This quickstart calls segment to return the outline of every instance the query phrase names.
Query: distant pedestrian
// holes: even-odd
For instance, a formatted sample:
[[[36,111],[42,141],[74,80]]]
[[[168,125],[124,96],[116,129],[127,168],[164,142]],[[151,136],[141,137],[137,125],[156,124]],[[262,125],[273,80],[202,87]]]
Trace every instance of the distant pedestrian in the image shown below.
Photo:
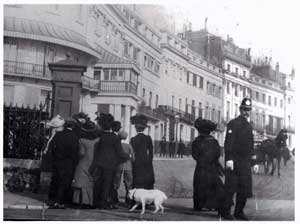
[[[133,188],[153,189],[155,180],[154,176],[153,163],[152,165],[153,159],[153,145],[151,137],[149,135],[145,135],[143,132],[147,126],[147,118],[143,115],[138,114],[130,118],[133,125],[135,125],[137,135],[131,138],[130,143],[132,145],[135,155],[135,160],[133,163]]]
[[[163,139],[159,142],[160,152],[160,157],[166,157],[167,153],[167,145],[166,138],[164,137],[161,138]]]
[[[130,155],[125,153],[122,148],[120,138],[113,133],[111,131],[114,118],[111,114],[101,114],[98,120],[99,125],[102,129],[101,137],[95,149],[94,155],[94,159],[91,167],[88,171],[95,177],[94,188],[94,204],[97,208],[104,209],[112,209],[112,203],[110,200],[110,194],[113,183],[114,174],[117,167],[120,162],[124,162],[130,158]]]
[[[183,156],[185,153],[185,148],[186,148],[184,143],[183,142],[181,138],[178,144],[178,158],[183,158]]]
[[[119,164],[118,168],[117,168],[114,180],[113,188],[117,193],[120,186],[122,177],[123,175],[123,180],[125,187],[126,194],[125,197],[125,201],[128,206],[130,206],[131,202],[129,198],[128,197],[128,191],[132,189],[133,181],[132,167],[132,163],[135,159],[134,152],[132,147],[130,144],[122,142],[122,148],[125,153],[130,154],[132,155],[131,159],[126,160],[124,163]],[[124,131],[119,131],[119,136],[122,141],[126,140],[128,133]]]
[[[174,140],[174,138],[171,138],[170,142],[169,143],[169,156],[170,158],[174,158],[175,156],[175,150],[176,144]]]
[[[224,175],[223,167],[219,163],[220,151],[220,147],[218,141],[214,137],[210,135],[210,132],[215,130],[216,124],[208,120],[198,118],[195,122],[195,128],[199,131],[199,136],[193,141],[192,146],[192,155],[195,160],[197,164],[195,170],[193,184],[194,192],[193,196],[194,206],[194,210],[200,211],[204,208],[212,209],[216,209],[220,213],[223,218],[228,219],[226,212],[227,207],[225,203],[226,201],[225,187],[220,177]]]
[[[86,120],[81,128],[80,132],[79,147],[79,162],[76,168],[74,176],[72,185],[74,189],[73,198],[73,203],[77,204],[81,206],[81,208],[91,208],[93,205],[93,197],[94,199],[93,190],[93,177],[88,171],[92,163],[94,154],[95,146],[98,141],[99,141],[99,137],[97,129],[95,124],[91,121]]]
[[[67,127],[64,127],[65,123],[64,119],[58,115],[59,116],[54,117],[48,125],[56,129],[55,135],[51,139],[49,143],[49,149],[52,155],[53,163],[53,173],[51,182],[50,186],[49,199],[53,201],[51,208],[65,208],[65,204],[71,204],[71,186],[74,173],[78,160],[78,151],[79,145],[78,138],[74,132]]]

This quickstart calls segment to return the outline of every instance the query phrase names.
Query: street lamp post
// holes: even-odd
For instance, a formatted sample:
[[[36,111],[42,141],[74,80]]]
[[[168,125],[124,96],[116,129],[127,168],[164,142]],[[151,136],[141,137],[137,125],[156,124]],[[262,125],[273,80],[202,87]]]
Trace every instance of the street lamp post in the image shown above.
[[[181,115],[177,114],[175,116],[175,157],[176,157],[178,150],[178,125],[180,116]]]

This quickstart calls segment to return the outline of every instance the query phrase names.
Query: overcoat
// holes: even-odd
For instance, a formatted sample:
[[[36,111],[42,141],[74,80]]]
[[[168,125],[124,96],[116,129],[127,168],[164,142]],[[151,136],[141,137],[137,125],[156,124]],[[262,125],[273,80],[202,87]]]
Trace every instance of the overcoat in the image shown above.
[[[56,198],[57,200],[61,202],[68,198],[67,201],[71,198],[71,195],[59,195],[57,191],[61,188],[65,189],[67,192],[67,189],[71,189],[71,185],[76,166],[78,162],[78,158],[79,140],[73,131],[68,129],[64,129],[63,131],[56,133],[49,145],[51,151],[53,162],[52,160],[53,166],[53,174],[50,187],[49,198],[52,199]]]
[[[130,143],[132,145],[135,155],[135,160],[133,163],[133,188],[137,188],[152,189],[155,181],[152,160],[153,162],[153,145],[151,137],[146,135],[142,133],[138,133],[136,136],[131,138]]]
[[[251,158],[254,154],[254,147],[253,132],[251,124],[247,120],[246,118],[240,116],[228,122],[227,128],[224,147],[225,151],[225,162],[232,159],[234,163],[234,167],[233,171],[226,169],[225,176],[225,181],[226,189],[230,192],[236,192],[245,197],[252,197],[252,183],[251,162]]]
[[[223,169],[219,163],[220,152],[220,148],[219,144],[216,139],[209,135],[201,134],[193,141],[192,146],[192,156],[196,162],[196,166],[194,174],[193,185],[194,189],[194,193],[193,197],[194,201],[194,209],[211,208],[218,208],[223,207],[223,202],[225,202],[225,192],[224,185],[221,179],[221,175],[223,175]]]
[[[96,146],[94,154],[94,160],[92,166],[98,166],[105,169],[111,170],[115,170],[120,163],[130,159],[129,154],[123,151],[120,138],[113,133],[104,131],[101,135],[100,139],[97,145]]]

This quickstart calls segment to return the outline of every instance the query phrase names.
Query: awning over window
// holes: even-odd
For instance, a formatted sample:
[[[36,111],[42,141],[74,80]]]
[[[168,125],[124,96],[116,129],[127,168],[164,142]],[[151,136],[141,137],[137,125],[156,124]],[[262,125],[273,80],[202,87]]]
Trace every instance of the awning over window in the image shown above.
[[[103,57],[89,45],[84,36],[72,30],[57,25],[33,20],[17,18],[13,17],[4,17],[4,36],[6,36],[36,40],[48,42],[70,47],[76,49],[80,50],[98,58]]]

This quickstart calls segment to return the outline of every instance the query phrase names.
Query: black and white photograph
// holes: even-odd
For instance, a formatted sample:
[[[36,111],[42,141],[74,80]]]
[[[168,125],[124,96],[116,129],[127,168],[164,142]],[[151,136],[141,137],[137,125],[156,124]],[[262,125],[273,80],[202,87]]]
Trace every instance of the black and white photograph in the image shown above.
[[[297,1],[244,0],[133,1],[102,1],[72,2],[6,1],[2,4],[3,64],[2,68],[3,106],[2,126],[3,142],[3,221],[207,221],[297,221],[295,193],[296,103],[296,72],[300,69],[299,58],[296,54],[298,21]]]

